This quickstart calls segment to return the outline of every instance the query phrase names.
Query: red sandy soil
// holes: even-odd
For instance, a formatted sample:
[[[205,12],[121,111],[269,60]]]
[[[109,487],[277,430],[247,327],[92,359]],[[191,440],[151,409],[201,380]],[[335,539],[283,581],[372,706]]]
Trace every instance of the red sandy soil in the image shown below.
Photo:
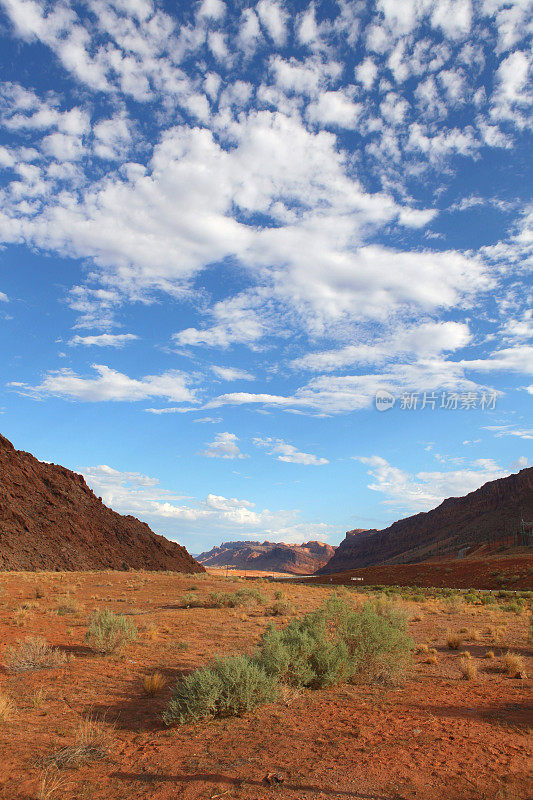
[[[250,651],[271,619],[258,604],[245,609],[184,609],[177,606],[182,594],[197,585],[199,594],[237,589],[240,584],[211,576],[187,576],[169,573],[0,573],[0,664],[8,646],[28,635],[39,634],[76,657],[62,668],[12,675],[0,670],[0,691],[12,698],[15,708],[10,720],[0,722],[0,800],[36,800],[43,761],[73,742],[80,720],[90,712],[100,715],[113,744],[106,760],[58,771],[63,785],[46,800],[216,800],[482,800],[525,800],[532,797],[531,765],[532,679],[512,679],[503,672],[502,655],[509,648],[522,656],[528,675],[533,674],[533,652],[527,644],[528,613],[518,615],[502,609],[431,600],[406,605],[415,642],[436,648],[437,663],[428,663],[428,652],[417,653],[413,673],[401,687],[354,685],[291,694],[242,717],[167,728],[158,719],[170,696],[170,685],[154,699],[143,694],[142,677],[158,668],[172,682],[216,655]],[[91,609],[105,607],[132,615],[141,636],[120,655],[100,656],[85,647],[84,636]],[[329,592],[329,587],[290,584],[281,587],[298,615],[316,607]],[[478,681],[461,680],[458,652],[446,649],[446,630],[464,631],[464,642],[480,672]],[[67,599],[79,602],[79,610],[60,616],[56,611]],[[279,585],[257,582],[256,586],[271,599]],[[281,774],[282,787],[265,784],[267,773]],[[353,593],[354,602],[364,598]],[[495,659],[485,656],[492,649]]]
[[[394,585],[407,586],[488,589],[533,590],[533,554],[530,555],[493,557],[480,560],[467,559],[445,562],[426,562],[403,565],[380,565],[356,569],[329,575],[319,576],[308,579],[315,583],[353,584],[352,577],[363,577],[362,585]]]

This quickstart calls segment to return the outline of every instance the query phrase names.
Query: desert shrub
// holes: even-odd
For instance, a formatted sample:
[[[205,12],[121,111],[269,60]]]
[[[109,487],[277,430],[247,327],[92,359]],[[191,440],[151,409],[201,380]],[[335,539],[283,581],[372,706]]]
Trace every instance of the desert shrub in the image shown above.
[[[476,664],[472,661],[470,657],[462,656],[459,661],[459,666],[461,673],[463,679],[468,680],[476,680],[478,676],[478,672]]]
[[[35,636],[36,637],[28,637],[16,648],[12,647],[8,648],[5,660],[5,666],[8,672],[14,673],[61,666],[66,662],[67,658],[65,654],[56,648],[51,647],[44,638]]]
[[[511,652],[507,652],[503,658],[503,664],[505,672],[512,678],[523,678],[527,677],[523,660],[518,654]]]
[[[191,592],[186,593],[181,599],[180,606],[187,608],[195,608],[199,607],[208,608],[235,608],[255,601],[259,604],[263,604],[267,601],[263,594],[256,589],[252,588],[244,588],[233,592],[211,592],[207,597],[202,599],[195,594]]]
[[[255,658],[259,665],[282,681],[297,686],[321,687],[335,684],[348,680],[396,680],[401,676],[410,662],[412,642],[407,632],[405,617],[394,608],[392,603],[380,601],[366,604],[361,611],[354,611],[338,596],[333,595],[317,610],[293,621],[282,631],[271,625],[262,637],[260,649]]]
[[[265,596],[257,589],[249,588],[242,588],[233,593],[223,592],[216,592],[210,593],[205,603],[206,607],[219,608],[227,607],[232,608],[245,605],[250,601],[254,601],[259,604],[264,604],[266,600]]]
[[[276,698],[282,685],[319,688],[349,680],[375,681],[395,681],[402,677],[410,663],[413,644],[408,632],[405,616],[390,604],[367,603],[361,611],[353,611],[342,597],[333,594],[318,609],[280,629],[271,624],[261,639],[259,650],[252,656],[236,656],[218,660],[213,665],[196,671],[178,683],[163,718],[167,724],[188,722],[214,716],[236,715]]]
[[[522,612],[522,604],[516,600],[515,600],[503,606],[502,610],[506,612],[513,613],[519,616]]]
[[[283,599],[276,599],[272,605],[264,612],[270,616],[285,616],[291,613],[292,609],[290,603]]]
[[[180,606],[184,608],[195,608],[204,606],[203,600],[191,591],[183,595],[180,602]]]
[[[455,614],[461,611],[463,607],[463,602],[462,598],[455,595],[450,595],[445,597],[445,601],[446,609],[449,614]]]
[[[275,677],[268,674],[247,656],[242,655],[219,659],[210,666],[197,670],[177,684],[163,717],[166,724],[191,722],[211,717],[232,716],[239,715],[262,704],[277,699],[279,688]]]
[[[114,613],[108,609],[94,611],[90,619],[90,623],[85,638],[88,644],[95,650],[102,653],[111,653],[124,646],[137,638],[137,629],[132,620],[123,615]]]
[[[496,603],[496,599],[492,593],[488,593],[481,595],[480,600],[481,604],[485,606],[486,605],[492,605]]]
[[[165,677],[160,671],[156,671],[143,677],[143,688],[145,693],[150,696],[154,696],[163,690],[167,682]]]
[[[462,639],[460,635],[452,632],[448,631],[446,635],[446,644],[449,650],[457,650],[461,647],[462,643]]]

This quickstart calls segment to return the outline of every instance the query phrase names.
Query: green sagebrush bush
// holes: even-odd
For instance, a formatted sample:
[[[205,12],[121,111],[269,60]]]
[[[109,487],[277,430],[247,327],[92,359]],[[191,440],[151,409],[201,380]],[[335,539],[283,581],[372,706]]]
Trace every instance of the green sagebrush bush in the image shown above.
[[[91,615],[88,629],[85,638],[88,644],[96,651],[107,654],[115,651],[137,638],[137,629],[132,620],[123,615],[116,614],[107,608],[103,610],[95,610]]]
[[[366,604],[361,611],[354,611],[340,597],[332,596],[319,609],[291,622],[287,627],[280,630],[271,625],[262,637],[260,651],[255,657],[256,661],[269,674],[273,674],[281,681],[297,686],[317,688],[353,680],[395,682],[402,677],[409,665],[411,656],[412,641],[407,631],[407,623],[404,615],[395,608],[394,603],[382,600]]]
[[[300,687],[320,688],[348,681],[370,682],[375,681],[396,682],[403,677],[409,666],[413,644],[407,630],[406,618],[391,601],[383,600],[366,604],[361,611],[352,610],[343,598],[333,595],[319,609],[293,621],[282,630],[271,625],[262,636],[259,649],[251,656],[235,656],[215,661],[213,665],[197,670],[177,684],[163,718],[167,724],[188,722],[215,716],[237,715],[276,698],[282,683]]]
[[[279,688],[276,678],[268,674],[247,656],[241,655],[216,660],[212,665],[197,670],[178,683],[162,719],[166,724],[192,722],[210,717],[237,716],[262,704],[275,700],[278,696]]]

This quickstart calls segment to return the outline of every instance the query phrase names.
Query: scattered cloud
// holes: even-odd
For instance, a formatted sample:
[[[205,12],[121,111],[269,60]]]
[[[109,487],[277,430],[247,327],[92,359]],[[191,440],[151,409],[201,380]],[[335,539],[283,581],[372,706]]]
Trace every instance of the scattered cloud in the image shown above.
[[[138,339],[139,337],[133,334],[101,334],[97,335],[91,335],[85,336],[75,335],[68,343],[73,346],[82,345],[87,347],[89,346],[108,347],[121,348],[125,345]]]
[[[385,458],[376,455],[368,457],[355,457],[353,458],[366,466],[373,481],[368,485],[370,489],[385,495],[384,503],[392,507],[414,512],[431,510],[448,497],[464,495],[478,488],[484,483],[507,476],[508,472],[491,459],[479,459],[472,462],[468,468],[452,471],[441,472],[435,471],[412,474],[393,466]]]
[[[233,459],[238,458],[240,459],[249,457],[241,452],[237,443],[239,440],[235,434],[228,432],[224,432],[216,435],[214,441],[207,445],[207,449],[202,454],[210,458],[214,458]]]
[[[306,465],[312,465],[314,466],[328,464],[328,459],[300,451],[294,446],[280,439],[256,437],[252,440],[255,445],[266,449],[269,454],[276,456],[277,460],[285,462]]]
[[[227,381],[243,380],[247,381],[251,381],[255,380],[255,376],[243,369],[235,367],[212,366],[211,369],[216,376],[222,380]]]
[[[414,327],[406,328],[398,327],[385,338],[376,338],[364,343],[347,345],[340,349],[308,354],[292,361],[292,366],[298,369],[322,372],[330,372],[357,364],[379,364],[396,359],[400,356],[412,355],[418,357],[436,356],[445,351],[453,351],[465,347],[472,338],[467,324],[456,322],[431,322],[421,323]]]
[[[377,373],[356,374],[339,376],[319,375],[288,396],[262,393],[237,392],[224,394],[207,402],[204,408],[216,408],[226,405],[257,405],[287,409],[298,409],[318,411],[328,414],[346,413],[373,407],[377,391],[387,390],[397,398],[405,392],[429,393],[434,392],[480,392],[488,390],[486,385],[477,383],[466,376],[466,365],[462,362],[454,362],[437,356],[432,357],[421,357],[414,363],[399,363],[390,365],[387,369]]]
[[[159,397],[176,402],[195,402],[195,394],[189,387],[190,380],[188,376],[176,370],[168,371],[159,375],[149,375],[139,379],[132,378],[104,365],[93,364],[92,367],[98,377],[82,376],[67,368],[47,373],[39,384],[35,386],[17,382],[8,384],[20,393],[37,398],[50,397],[61,397],[67,399],[88,402],[118,401],[135,402],[155,397]]]
[[[176,494],[161,487],[157,479],[134,472],[124,472],[105,465],[83,468],[83,474],[89,486],[109,506],[121,513],[134,515],[149,522],[152,527],[173,538],[191,534],[202,535],[206,524],[226,541],[230,535],[234,539],[243,536],[248,539],[283,541],[297,543],[319,538],[328,539],[333,530],[332,526],[323,523],[305,522],[298,519],[299,512],[295,510],[285,511],[255,510],[255,503],[244,499],[230,498],[211,493],[201,500]]]
[[[494,435],[498,438],[509,436],[515,437],[526,440],[533,440],[533,428],[521,428],[510,425],[493,425],[489,426],[484,426],[484,430],[488,430],[494,433]]]

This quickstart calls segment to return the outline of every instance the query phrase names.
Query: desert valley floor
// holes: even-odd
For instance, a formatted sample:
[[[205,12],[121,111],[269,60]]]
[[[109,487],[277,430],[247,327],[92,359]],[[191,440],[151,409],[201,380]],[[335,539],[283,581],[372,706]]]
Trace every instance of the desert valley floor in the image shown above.
[[[9,649],[25,637],[39,635],[68,655],[68,661],[58,668],[12,674],[0,667],[0,754],[0,800],[129,800],[134,798],[230,800],[313,799],[397,800],[525,800],[533,795],[531,768],[532,678],[511,678],[502,667],[507,650],[520,655],[527,675],[533,675],[533,653],[528,641],[529,611],[505,599],[492,604],[466,603],[459,596],[398,598],[408,614],[410,630],[417,645],[412,673],[401,686],[345,685],[321,690],[287,691],[281,700],[243,716],[166,728],[160,718],[175,680],[220,654],[251,652],[268,623],[284,625],[288,619],[317,607],[333,587],[252,582],[267,600],[237,608],[185,608],[182,598],[188,591],[202,597],[213,591],[233,591],[251,582],[220,576],[133,572],[5,573],[0,576],[0,661],[3,665]],[[106,607],[131,617],[138,628],[139,638],[118,654],[97,655],[86,645],[85,634],[91,610]],[[75,743],[77,732],[89,714],[109,747],[107,756],[72,768],[56,756]],[[290,605],[289,615],[272,619],[267,610],[279,588]],[[156,670],[168,681],[158,694],[149,697],[142,680]],[[467,650],[478,674],[474,680],[463,680],[458,661]],[[463,640],[457,651],[447,647],[450,631]],[[350,603],[362,604],[369,596],[350,591]]]

